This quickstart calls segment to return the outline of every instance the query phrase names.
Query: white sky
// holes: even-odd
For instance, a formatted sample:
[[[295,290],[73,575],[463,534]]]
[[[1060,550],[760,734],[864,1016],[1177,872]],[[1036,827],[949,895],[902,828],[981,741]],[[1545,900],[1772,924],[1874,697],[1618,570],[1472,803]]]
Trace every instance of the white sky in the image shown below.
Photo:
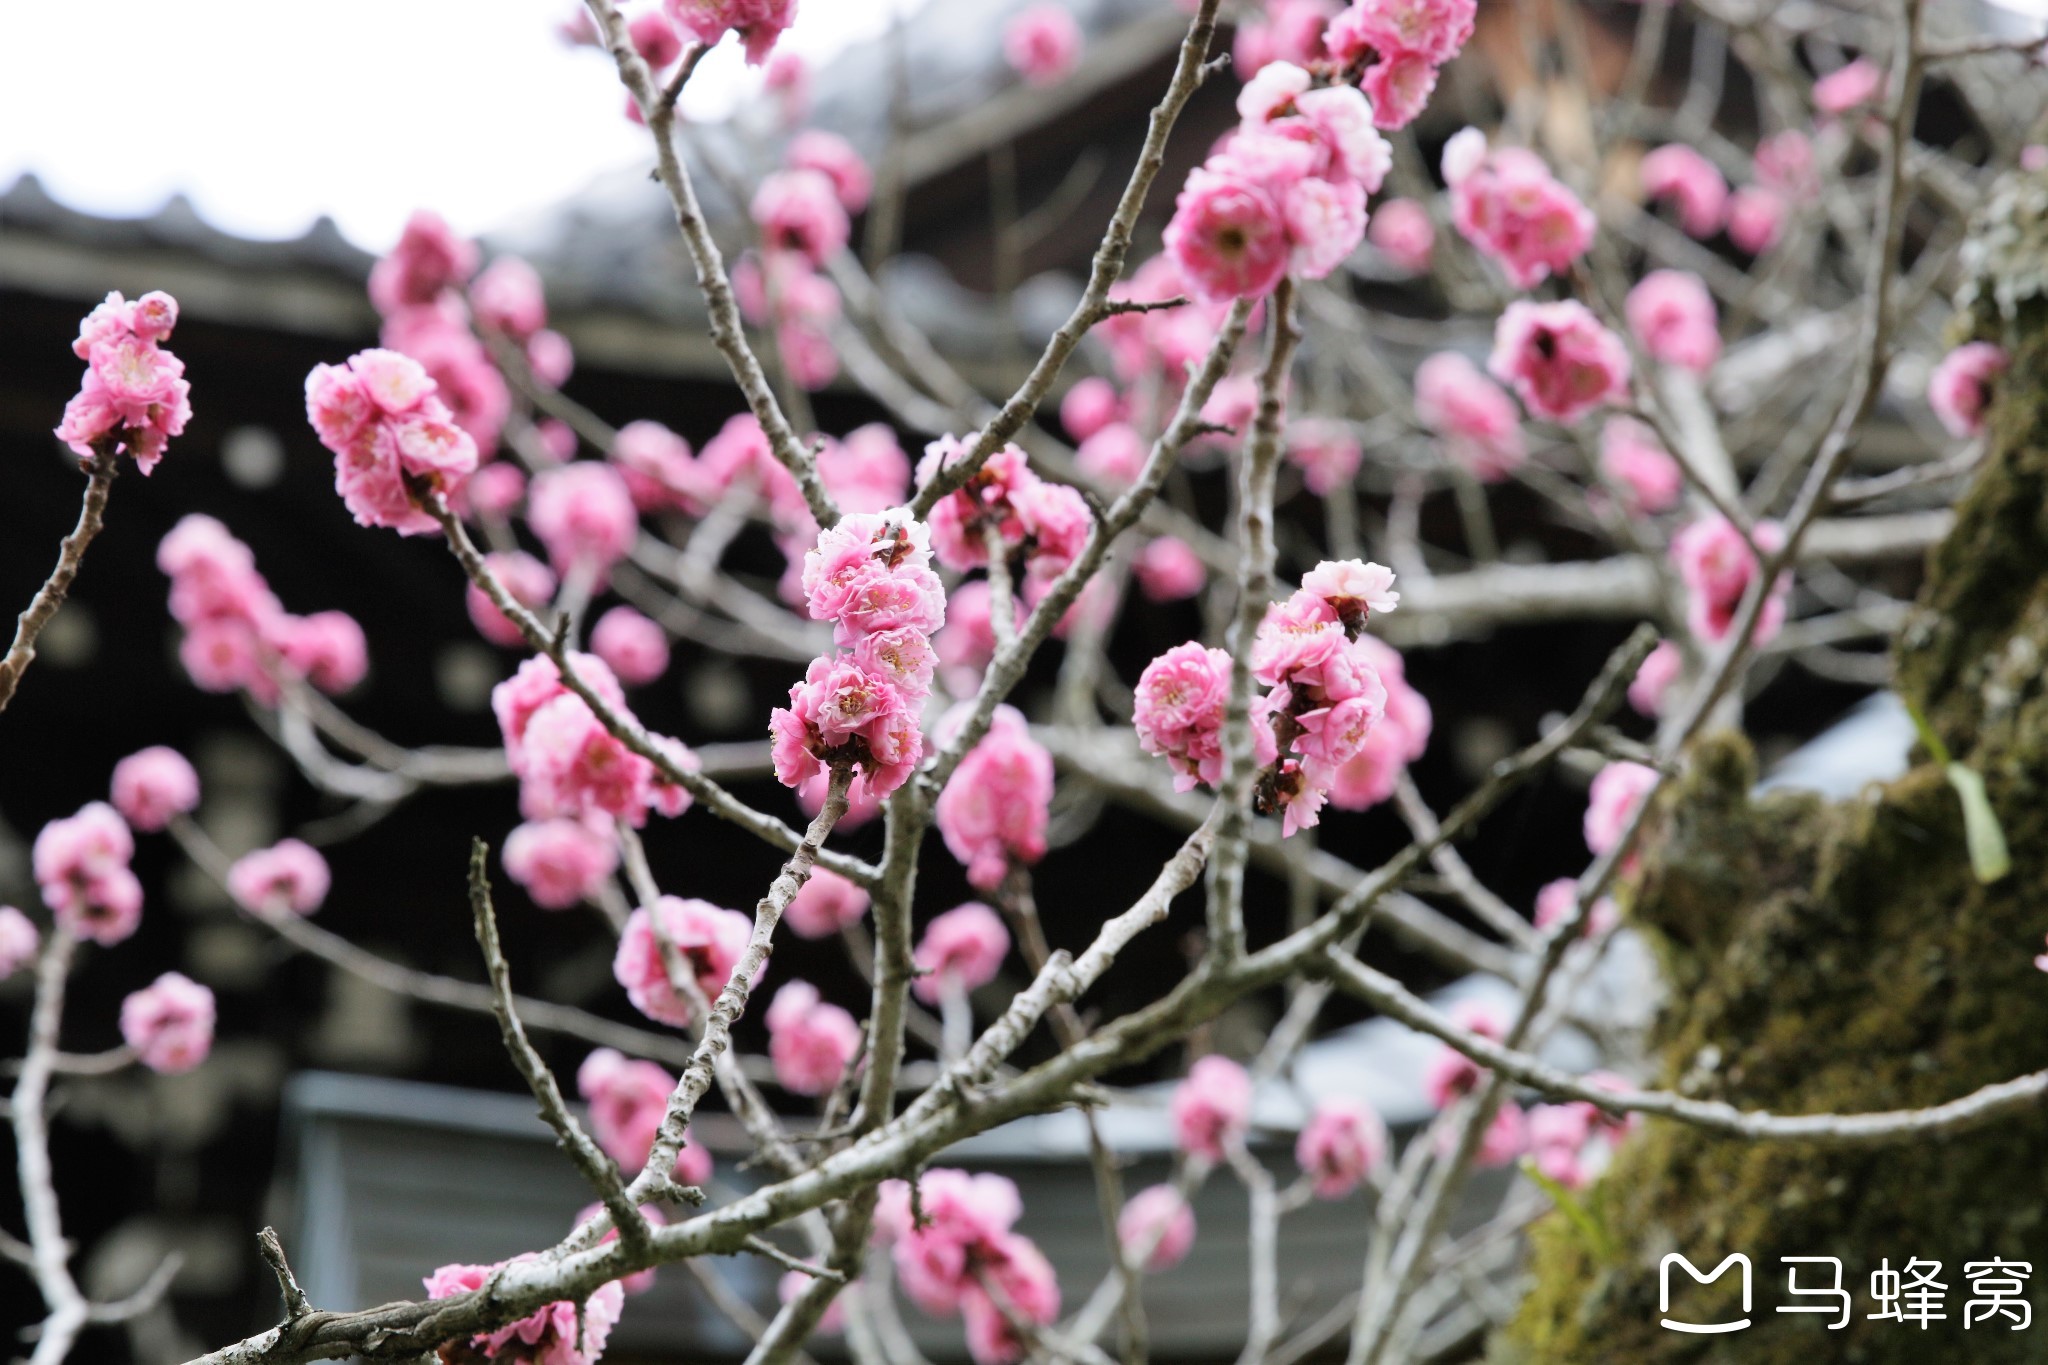
[[[373,251],[388,245],[414,207],[434,207],[463,232],[476,233],[572,194],[600,172],[647,157],[647,133],[624,118],[625,95],[603,53],[561,45],[554,27],[581,7],[577,0],[352,0],[340,5],[293,0],[94,0],[0,3],[0,190],[31,169],[58,200],[83,211],[122,216],[150,213],[176,190],[187,194],[210,223],[243,236],[294,237],[322,212],[333,216],[350,238]],[[919,0],[804,0],[797,25],[784,41],[815,64],[856,39],[882,32],[894,7],[912,8]],[[717,117],[758,88],[730,39],[697,70],[684,104],[694,118]]]

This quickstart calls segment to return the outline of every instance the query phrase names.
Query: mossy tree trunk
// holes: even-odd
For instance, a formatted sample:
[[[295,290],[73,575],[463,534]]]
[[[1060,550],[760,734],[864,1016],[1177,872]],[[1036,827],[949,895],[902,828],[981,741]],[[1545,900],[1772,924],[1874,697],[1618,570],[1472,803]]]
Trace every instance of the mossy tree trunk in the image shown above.
[[[2032,965],[2048,926],[2048,704],[2041,668],[2048,657],[2048,301],[2030,281],[2047,269],[2048,186],[2009,185],[1980,236],[1975,334],[2002,341],[2013,358],[1995,407],[1988,454],[1947,541],[1933,553],[1920,603],[1896,646],[1900,690],[1958,758],[1984,775],[2013,852],[2012,874],[1988,887],[1972,877],[1957,797],[1932,762],[1846,804],[1789,794],[1752,798],[1753,758],[1741,739],[1711,736],[1690,755],[1689,774],[1660,814],[1629,910],[1660,951],[1671,994],[1655,1036],[1661,1085],[1747,1107],[1793,1114],[1928,1106],[2048,1065],[2048,978]],[[1602,1259],[1558,1217],[1535,1233],[1532,1291],[1515,1322],[1492,1343],[1492,1359],[1517,1365],[1648,1365],[1668,1361],[1803,1365],[1831,1362],[2036,1361],[2048,1359],[2048,1318],[2015,1332],[2009,1321],[1964,1328],[1965,1262],[2002,1258],[2033,1263],[2032,1302],[2048,1307],[2048,1111],[1913,1145],[1846,1151],[1734,1140],[1653,1121],[1617,1156],[1600,1193],[1616,1254]],[[1751,1328],[1722,1336],[1682,1335],[1659,1326],[1659,1260],[1676,1250],[1705,1272],[1731,1252],[1747,1253],[1756,1271]],[[1916,1258],[1941,1261],[1948,1319],[1927,1328],[1871,1318],[1870,1272]],[[1831,1332],[1825,1314],[1778,1314],[1778,1306],[1818,1302],[1788,1295],[1785,1256],[1838,1256],[1855,1303],[1850,1327]],[[1737,1319],[1734,1275],[1697,1287],[1678,1269],[1672,1292],[1693,1322]],[[1826,1270],[1806,1269],[1799,1284],[1825,1283]]]

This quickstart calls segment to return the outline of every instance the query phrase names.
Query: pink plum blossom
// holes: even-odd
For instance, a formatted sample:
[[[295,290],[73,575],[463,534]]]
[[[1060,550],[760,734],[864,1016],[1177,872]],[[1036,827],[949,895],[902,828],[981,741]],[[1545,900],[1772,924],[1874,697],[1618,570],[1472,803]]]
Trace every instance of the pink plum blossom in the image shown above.
[[[55,434],[82,460],[91,460],[98,451],[128,454],[145,476],[153,471],[170,439],[182,434],[192,414],[182,360],[160,348],[176,325],[179,306],[169,294],[154,291],[131,303],[118,293],[111,293],[83,321],[72,351],[88,365],[79,391],[68,403]]]
[[[2010,361],[2004,349],[1992,342],[1972,341],[1950,350],[1933,369],[1929,377],[1928,402],[1945,429],[1955,438],[1979,437],[1985,429],[1985,414],[1998,379],[2006,370]]]
[[[1292,246],[1281,206],[1266,189],[1247,179],[1202,167],[1192,172],[1178,198],[1175,213],[1166,230],[1165,246],[1175,265],[1203,299],[1217,301],[1268,294],[1288,271]]]
[[[1430,269],[1434,253],[1435,227],[1427,208],[1416,200],[1399,197],[1383,203],[1374,211],[1368,226],[1368,241],[1397,268],[1412,274],[1424,274]]]
[[[868,910],[871,900],[868,892],[847,878],[827,868],[815,867],[785,910],[784,923],[801,938],[814,939],[828,937],[859,921]]]
[[[1216,784],[1222,777],[1221,732],[1228,695],[1231,659],[1224,651],[1191,642],[1177,647],[1149,663],[1140,676],[1134,699],[1134,725],[1144,752],[1167,758],[1173,770],[1176,791],[1188,791],[1199,783]]]
[[[1418,420],[1436,434],[1446,457],[1484,483],[1500,482],[1527,459],[1519,415],[1510,396],[1464,355],[1446,350],[1427,357],[1415,371],[1415,403]]]
[[[1653,201],[1667,201],[1676,208],[1681,225],[1688,234],[1699,239],[1711,238],[1725,222],[1729,190],[1726,180],[1712,162],[1691,146],[1673,143],[1658,147],[1644,157],[1638,170],[1644,194]]]
[[[739,35],[749,64],[758,66],[766,61],[783,33],[797,20],[798,0],[662,0],[662,9],[679,28],[707,44],[716,44],[728,30]]]
[[[935,804],[934,819],[950,852],[965,866],[969,883],[986,892],[998,887],[1012,866],[1034,865],[1046,853],[1046,833],[1054,782],[1051,754],[1033,738],[1021,713],[1006,705],[997,707],[983,737],[964,755]]]
[[[164,829],[175,817],[185,815],[197,808],[200,800],[199,777],[188,760],[174,749],[154,745],[118,761],[112,773],[111,804],[134,829],[149,833]]]
[[[1620,338],[1604,327],[1587,307],[1573,299],[1538,304],[1519,299],[1508,306],[1498,323],[1488,369],[1495,378],[1511,385],[1531,412],[1567,425],[1600,405],[1624,402],[1627,396],[1630,367],[1628,353]]]
[[[16,907],[0,905],[0,982],[34,962],[40,950],[40,934],[32,921]]]
[[[1604,855],[1618,844],[1638,809],[1658,783],[1657,771],[1645,765],[1628,761],[1616,761],[1608,764],[1594,777],[1583,822],[1584,838],[1589,849],[1597,856]]]
[[[1185,1154],[1217,1162],[1225,1160],[1229,1149],[1242,1142],[1251,1122],[1252,1082],[1242,1066],[1225,1057],[1213,1054],[1198,1059],[1174,1092],[1170,1106],[1177,1147]]]
[[[1525,290],[1566,269],[1590,247],[1597,224],[1594,214],[1566,187],[1555,179],[1541,158],[1524,148],[1506,147],[1489,150],[1483,133],[1469,128],[1454,136],[1443,151],[1443,170],[1451,191],[1453,223],[1467,240],[1497,262],[1514,285]]]
[[[1179,1190],[1171,1184],[1157,1184],[1136,1192],[1125,1204],[1117,1222],[1118,1239],[1126,1258],[1142,1257],[1142,1268],[1149,1274],[1161,1273],[1181,1263],[1191,1250],[1198,1231],[1193,1211]]]
[[[1661,713],[1666,695],[1683,671],[1683,651],[1674,640],[1662,640],[1644,661],[1628,689],[1628,700],[1633,709],[1644,716],[1655,716]]]
[[[655,1062],[627,1058],[612,1048],[597,1048],[588,1055],[576,1073],[577,1092],[588,1102],[591,1133],[602,1149],[629,1175],[636,1174],[646,1163],[677,1080]],[[682,1184],[702,1186],[711,1179],[713,1161],[686,1128],[684,1144],[672,1173]]]
[[[324,902],[331,886],[331,875],[326,860],[318,851],[298,839],[286,838],[273,846],[248,853],[231,865],[226,878],[229,894],[248,912],[259,915],[287,913],[304,917],[316,912]]]
[[[547,326],[547,312],[542,282],[537,271],[524,260],[515,256],[499,256],[470,285],[469,298],[479,323],[523,344]]]
[[[864,1032],[848,1011],[822,1000],[815,986],[803,981],[790,981],[779,989],[764,1016],[770,1039],[769,1052],[779,1085],[797,1095],[820,1096],[832,1091],[861,1046]]]
[[[591,820],[558,818],[523,823],[508,834],[501,853],[507,874],[527,890],[537,906],[553,910],[565,909],[597,896],[618,866],[618,848],[611,831]]]
[[[1737,528],[1717,514],[1709,514],[1683,527],[1672,539],[1671,556],[1687,594],[1688,625],[1699,640],[1717,644],[1731,634],[1742,599],[1761,567]],[[1754,642],[1760,645],[1775,637],[1785,621],[1790,584],[1789,572],[1772,585],[1754,627]],[[1765,521],[1754,524],[1752,534],[1759,551],[1774,555],[1784,544],[1783,529],[1775,522]]]
[[[1729,202],[1727,224],[1728,237],[1741,250],[1752,255],[1758,255],[1768,250],[1781,239],[1788,212],[1786,201],[1779,192],[1768,187],[1751,185],[1736,190]]]
[[[1025,1357],[1028,1344],[1013,1320],[1012,1314],[1030,1324],[1044,1327],[1058,1318],[1061,1300],[1055,1270],[1037,1246],[1024,1236],[1010,1232],[969,1258],[977,1265],[977,1278],[962,1289],[960,1302],[969,1354],[977,1365],[1013,1365]]]
[[[1119,489],[1135,484],[1143,469],[1151,448],[1135,427],[1121,421],[1110,421],[1082,440],[1076,454],[1076,464],[1083,473],[1100,482]]]
[[[462,489],[460,497],[466,519],[481,518],[504,522],[525,499],[527,481],[524,472],[510,463],[494,462],[480,467]]]
[[[655,681],[667,671],[671,659],[667,637],[660,625],[629,606],[620,605],[607,610],[593,626],[590,638],[591,651],[608,664],[620,681],[628,685],[641,685]]]
[[[1881,93],[1885,82],[1885,71],[1867,58],[1857,58],[1818,80],[1813,87],[1812,96],[1815,106],[1825,116],[1839,116],[1860,107],[1874,104]]]
[[[1621,489],[1631,509],[1652,514],[1668,511],[1677,505],[1684,486],[1684,474],[1675,459],[1664,448],[1653,429],[1634,418],[1615,416],[1603,423],[1600,444],[1600,467],[1604,475]]]
[[[427,209],[412,213],[395,248],[372,267],[369,283],[370,298],[380,313],[388,316],[408,308],[436,303],[445,291],[462,286],[476,271],[480,258],[475,244],[459,236],[440,216]]]
[[[578,572],[591,576],[594,583],[603,583],[611,568],[628,554],[638,529],[637,511],[623,476],[609,464],[585,461],[544,470],[531,480],[528,523],[547,550],[554,570],[565,578]]]
[[[1075,382],[1062,399],[1059,410],[1060,420],[1070,438],[1083,443],[1105,427],[1123,418],[1123,403],[1114,386],[1106,379],[1096,376],[1089,376]]]
[[[1011,939],[998,914],[982,902],[968,902],[934,917],[914,950],[913,959],[921,975],[912,983],[915,994],[927,1004],[939,1004],[949,989],[970,993],[992,982],[1008,952]]]
[[[858,213],[866,208],[872,193],[872,176],[865,162],[853,145],[840,135],[821,129],[805,129],[791,140],[784,157],[785,164],[794,169],[813,170],[825,175],[832,183],[842,206],[850,214]]]
[[[493,1332],[476,1334],[467,1339],[466,1348],[472,1358],[514,1365],[596,1365],[620,1314],[625,1290],[615,1280],[598,1287],[581,1304],[560,1300]],[[423,1280],[430,1301],[483,1290],[505,1263],[494,1265],[443,1265]]]
[[[48,822],[35,839],[30,862],[43,899],[60,927],[78,937],[111,947],[132,935],[139,923],[143,899],[142,886],[130,867],[134,849],[131,830],[111,806],[92,801],[70,817]]]
[[[1385,711],[1380,721],[1369,731],[1359,753],[1339,767],[1329,789],[1329,803],[1345,810],[1365,810],[1381,803],[1393,796],[1400,774],[1424,753],[1433,727],[1432,711],[1426,699],[1405,679],[1405,665],[1398,651],[1371,635],[1361,635],[1354,645],[1366,653],[1386,692]]]
[[[1441,1045],[1424,1071],[1424,1087],[1432,1107],[1440,1110],[1474,1089],[1484,1069],[1447,1043]],[[1483,1003],[1467,1001],[1454,1006],[1449,1013],[1450,1022],[1467,1032],[1498,1043],[1507,1036],[1507,1021],[1492,1007]]]
[[[700,511],[706,502],[704,486],[688,442],[658,422],[640,419],[620,427],[607,458],[623,477],[637,509],[649,513],[669,510]]]
[[[1043,87],[1056,84],[1067,76],[1078,63],[1084,40],[1079,24],[1062,5],[1046,0],[1031,5],[1009,20],[1003,35],[1003,48],[1007,62],[1030,85]]]
[[[1538,930],[1548,931],[1575,913],[1579,894],[1579,885],[1577,879],[1568,877],[1553,880],[1540,889],[1535,901],[1533,922]],[[1602,935],[1614,927],[1620,920],[1619,906],[1610,898],[1603,896],[1594,902],[1580,931],[1582,937]]]
[[[694,1016],[690,999],[670,982],[656,928],[693,974],[698,990],[711,1001],[726,987],[747,945],[752,930],[749,916],[695,899],[663,896],[652,906],[633,910],[621,935],[613,966],[614,976],[625,989],[632,1004],[651,1019],[686,1028]]]
[[[769,250],[793,252],[818,267],[848,243],[850,224],[835,179],[818,170],[799,168],[779,171],[764,177],[752,201],[751,212]]]
[[[1147,599],[1159,603],[1184,600],[1199,593],[1207,581],[1208,568],[1199,556],[1185,541],[1173,536],[1161,536],[1147,543],[1133,561],[1133,573]]]
[[[323,444],[335,455],[336,488],[359,525],[387,527],[408,535],[438,530],[438,522],[424,509],[423,499],[430,495],[453,496],[479,465],[477,441],[458,424],[421,362],[393,350],[371,350],[358,353],[342,366],[319,365],[307,376],[306,396],[309,419]]]
[[[166,972],[147,988],[127,995],[121,1006],[119,1023],[123,1039],[144,1066],[161,1074],[180,1074],[191,1071],[204,1061],[212,1046],[216,1012],[213,991],[176,972]]]
[[[1389,1147],[1389,1137],[1379,1114],[1365,1101],[1339,1097],[1321,1102],[1298,1137],[1295,1161],[1310,1178],[1312,1191],[1318,1199],[1344,1199],[1385,1160]]]
[[[1457,55],[1474,31],[1478,0],[1356,0],[1328,26],[1323,40],[1330,56],[1349,72],[1356,71],[1366,93],[1371,97],[1378,126],[1390,129],[1404,127],[1420,113],[1434,89],[1440,67]]]
[[[1701,375],[1710,370],[1722,351],[1717,311],[1703,280],[1690,272],[1662,269],[1650,272],[1629,291],[1625,309],[1629,327],[1652,357],[1660,362]]]

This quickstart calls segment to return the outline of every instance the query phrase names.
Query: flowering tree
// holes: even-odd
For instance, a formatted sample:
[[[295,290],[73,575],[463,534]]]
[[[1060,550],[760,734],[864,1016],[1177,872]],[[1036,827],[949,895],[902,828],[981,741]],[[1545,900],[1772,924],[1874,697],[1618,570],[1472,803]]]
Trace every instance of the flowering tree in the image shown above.
[[[2038,157],[2006,101],[1975,106],[1977,156],[1915,140],[1930,76],[2021,67],[2032,44],[1932,33],[1918,2],[1797,13],[1650,0],[1615,97],[1451,136],[1432,175],[1410,127],[1475,29],[1474,0],[1270,0],[1235,17],[1235,66],[1217,57],[1218,0],[1199,0],[1078,303],[1013,394],[982,395],[901,319],[847,247],[876,181],[842,138],[796,125],[800,71],[772,55],[795,0],[671,0],[635,14],[592,0],[570,32],[611,55],[642,124],[744,409],[701,451],[649,420],[616,427],[561,393],[571,362],[530,266],[479,252],[423,213],[370,277],[385,344],[312,371],[305,407],[363,534],[440,537],[463,575],[475,629],[520,659],[492,696],[503,751],[409,750],[364,731],[338,701],[365,673],[365,633],[346,615],[287,611],[229,526],[193,514],[158,549],[191,680],[265,710],[309,781],[342,790],[379,773],[414,788],[510,774],[519,803],[499,864],[540,908],[594,907],[639,1028],[513,993],[482,841],[470,853],[468,890],[487,986],[397,969],[310,921],[331,892],[322,854],[293,839],[230,861],[194,821],[200,779],[170,748],[124,759],[103,802],[46,824],[33,849],[45,915],[0,908],[0,972],[34,970],[31,1029],[10,1100],[27,1229],[4,1247],[42,1293],[38,1365],[160,1295],[172,1266],[126,1303],[90,1303],[74,1279],[48,1152],[52,1080],[122,1066],[188,1071],[212,1043],[213,996],[175,972],[125,1002],[119,1052],[79,1058],[60,1047],[66,980],[139,923],[134,835],[167,833],[257,924],[386,988],[497,1017],[508,1056],[597,1201],[559,1241],[499,1264],[426,1267],[422,1298],[349,1313],[309,1305],[267,1229],[285,1320],[204,1358],[227,1365],[348,1357],[590,1362],[655,1267],[702,1256],[764,1255],[788,1270],[772,1321],[741,1320],[766,1363],[840,1331],[861,1361],[902,1359],[898,1301],[961,1324],[977,1362],[1143,1355],[1142,1278],[1171,1271],[1198,1235],[1189,1196],[1212,1177],[1250,1191],[1248,1362],[1294,1360],[1343,1339],[1355,1365],[1425,1357],[1488,1321],[1467,1276],[1507,1267],[1533,1214],[1559,1205],[1520,1342],[1541,1356],[1547,1305],[1626,1260],[1613,1240],[1658,1235],[1617,1215],[1601,1181],[1664,1179],[1672,1141],[1799,1153],[1874,1148],[2033,1119],[2048,1073],[1936,1079],[1913,1107],[1744,1104],[1741,1078],[1637,1083],[1664,1063],[1622,1047],[1606,1071],[1566,1075],[1537,1055],[1629,922],[1689,950],[1690,987],[1735,979],[1683,918],[1729,894],[1791,894],[1820,874],[1791,853],[1722,877],[1698,869],[1751,833],[1738,741],[1701,738],[1780,662],[1875,680],[1843,643],[1887,635],[1907,611],[1858,570],[1937,542],[1964,479],[1971,536],[2039,536],[2030,408],[2012,376],[2043,365],[2026,245],[2048,224],[2048,193],[2003,171]],[[1076,1308],[1027,1236],[1010,1181],[931,1165],[959,1140],[1028,1114],[1094,1104],[1104,1074],[1160,1052],[1257,992],[1285,992],[1283,1019],[1249,1062],[1202,1055],[1173,1094],[1174,1179],[1128,1196],[1100,1131],[1091,1150],[1119,1264]],[[1386,634],[1578,615],[1645,619],[1572,711],[1440,814],[1408,778],[1432,719]],[[190,416],[169,296],[111,297],[80,328],[86,379],[57,429],[89,480],[81,519],[0,666],[3,709],[99,529],[117,473],[160,461]],[[2027,798],[1956,693],[2016,629],[1964,590],[1981,564],[1939,558],[1907,679],[1947,781],[1926,818],[1956,835],[1923,855],[1969,872],[1969,897],[2013,877],[1997,805]],[[1370,1106],[1331,1097],[1299,1131],[1291,1173],[1253,1153],[1253,1092],[1288,1066],[1336,991],[1441,1042],[1427,1081],[1438,1116],[1398,1148]],[[1076,944],[1050,944],[1031,895],[1061,773],[1186,831],[1146,893]],[[731,271],[700,205],[675,102],[700,57],[733,33],[792,115],[778,162],[748,184],[751,236]],[[757,755],[714,763],[637,720],[629,693],[668,672],[672,634],[804,666]],[[1593,767],[1583,875],[1547,886],[1527,918],[1479,881],[1456,849],[1513,790],[1559,762]],[[1333,1319],[1289,1321],[1274,1270],[1287,1213],[1373,1193],[1362,1288]],[[721,821],[788,854],[750,914],[656,883],[645,848],[680,818]],[[1199,886],[1205,934],[1192,969],[1140,1009],[1102,1020],[1080,1008],[1117,956]],[[1132,242],[1182,110],[1225,72],[1240,80],[1237,126],[1180,185],[1158,254],[1139,261]],[[1511,1011],[1442,1014],[1357,951],[1373,925],[1516,987]],[[1534,565],[1500,558],[1489,492],[1525,488],[1605,557]],[[873,989],[863,1002],[766,975],[778,935],[844,939]],[[1196,597],[1213,628],[1119,678],[1109,647],[1121,618]],[[1395,363],[1344,270],[1405,282],[1432,312],[1413,374]],[[1041,4],[1015,18],[1004,48],[1026,82],[1063,80],[1085,45],[1066,11]],[[714,1092],[746,1128],[765,1185],[727,1195],[689,1125]],[[1414,837],[1379,867],[1350,867],[1306,832],[1389,803]],[[837,436],[807,431],[805,394],[845,369],[897,419]],[[1450,1241],[1447,1223],[1474,1169],[1520,1162],[1531,1177],[1482,1233]],[[1851,461],[1881,410],[1930,436],[1926,460],[1852,478]],[[1595,91],[1581,13],[1564,5],[1518,36]],[[932,833],[986,900],[928,913],[916,877]],[[788,565],[774,596],[722,568],[733,538],[763,524]],[[1763,110],[1752,144],[1731,143],[1714,117],[1730,50]],[[1668,28],[1693,25],[1695,81],[1674,109],[1654,97]],[[801,829],[727,789],[750,770],[769,770],[810,816]],[[527,1037],[532,1028],[592,1043],[567,1095]],[[1434,489],[1455,495],[1463,549],[1422,544],[1418,507]],[[766,1061],[735,1054],[733,1025],[770,986]],[[1027,719],[1008,699],[1035,668],[1054,676],[1055,715]],[[1289,923],[1252,868],[1278,869],[1313,894]],[[875,820],[885,836],[873,863],[832,846],[833,831]],[[977,994],[1015,953],[1031,979],[994,1011]],[[1229,514],[1206,522],[1170,479],[1227,489]],[[1967,339],[1942,345],[1945,298],[1967,280]],[[2000,187],[1972,259],[1955,224]],[[1011,1058],[1042,1027],[1059,1050],[1019,1070]],[[1624,703],[1655,723],[1646,741],[1613,725]],[[2014,943],[1986,971],[2033,970]],[[935,437],[913,464],[899,432]]]

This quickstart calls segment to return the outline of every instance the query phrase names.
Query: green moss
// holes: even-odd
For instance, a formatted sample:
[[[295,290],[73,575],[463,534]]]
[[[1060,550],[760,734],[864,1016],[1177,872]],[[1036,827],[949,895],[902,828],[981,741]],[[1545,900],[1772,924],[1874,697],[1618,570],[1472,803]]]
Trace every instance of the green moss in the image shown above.
[[[1851,803],[1749,795],[1752,773],[1746,744],[1727,735],[1703,739],[1648,848],[1630,912],[1658,948],[1671,991],[1653,1040],[1664,1087],[1784,1114],[1928,1106],[2048,1064],[2048,981],[2031,965],[2048,924],[2048,702],[2040,681],[2048,650],[2048,305],[2037,299],[2005,312],[1980,307],[1973,326],[1999,331],[2014,360],[1995,406],[1987,465],[1959,507],[1955,533],[1930,556],[1928,583],[1897,649],[1901,689],[1959,758],[1984,773],[2014,854],[2014,873],[1988,889],[1971,877],[1955,795],[1931,764]],[[1822,1362],[2021,1362],[2047,1357],[2039,1332],[1962,1330],[1963,1262],[1996,1256],[2031,1261],[2048,1280],[2048,1114],[2029,1114],[1977,1132],[1851,1152],[1719,1138],[1682,1125],[1653,1121],[1623,1148],[1602,1184],[1617,1258],[1600,1265],[1561,1219],[1546,1219],[1532,1239],[1532,1292],[1489,1353],[1501,1365],[1658,1365],[1681,1362],[1806,1365]],[[1731,1251],[1747,1252],[1757,1270],[1752,1328],[1722,1337],[1685,1336],[1659,1327],[1658,1261],[1672,1250],[1707,1268]],[[1870,1271],[1914,1257],[1943,1261],[1950,1321],[1926,1332],[1868,1319]],[[1839,1256],[1857,1311],[1849,1329],[1830,1333],[1819,1316],[1786,1315],[1784,1256]],[[1710,1289],[1686,1284],[1686,1304],[1702,1314],[1733,1304],[1733,1275]]]

